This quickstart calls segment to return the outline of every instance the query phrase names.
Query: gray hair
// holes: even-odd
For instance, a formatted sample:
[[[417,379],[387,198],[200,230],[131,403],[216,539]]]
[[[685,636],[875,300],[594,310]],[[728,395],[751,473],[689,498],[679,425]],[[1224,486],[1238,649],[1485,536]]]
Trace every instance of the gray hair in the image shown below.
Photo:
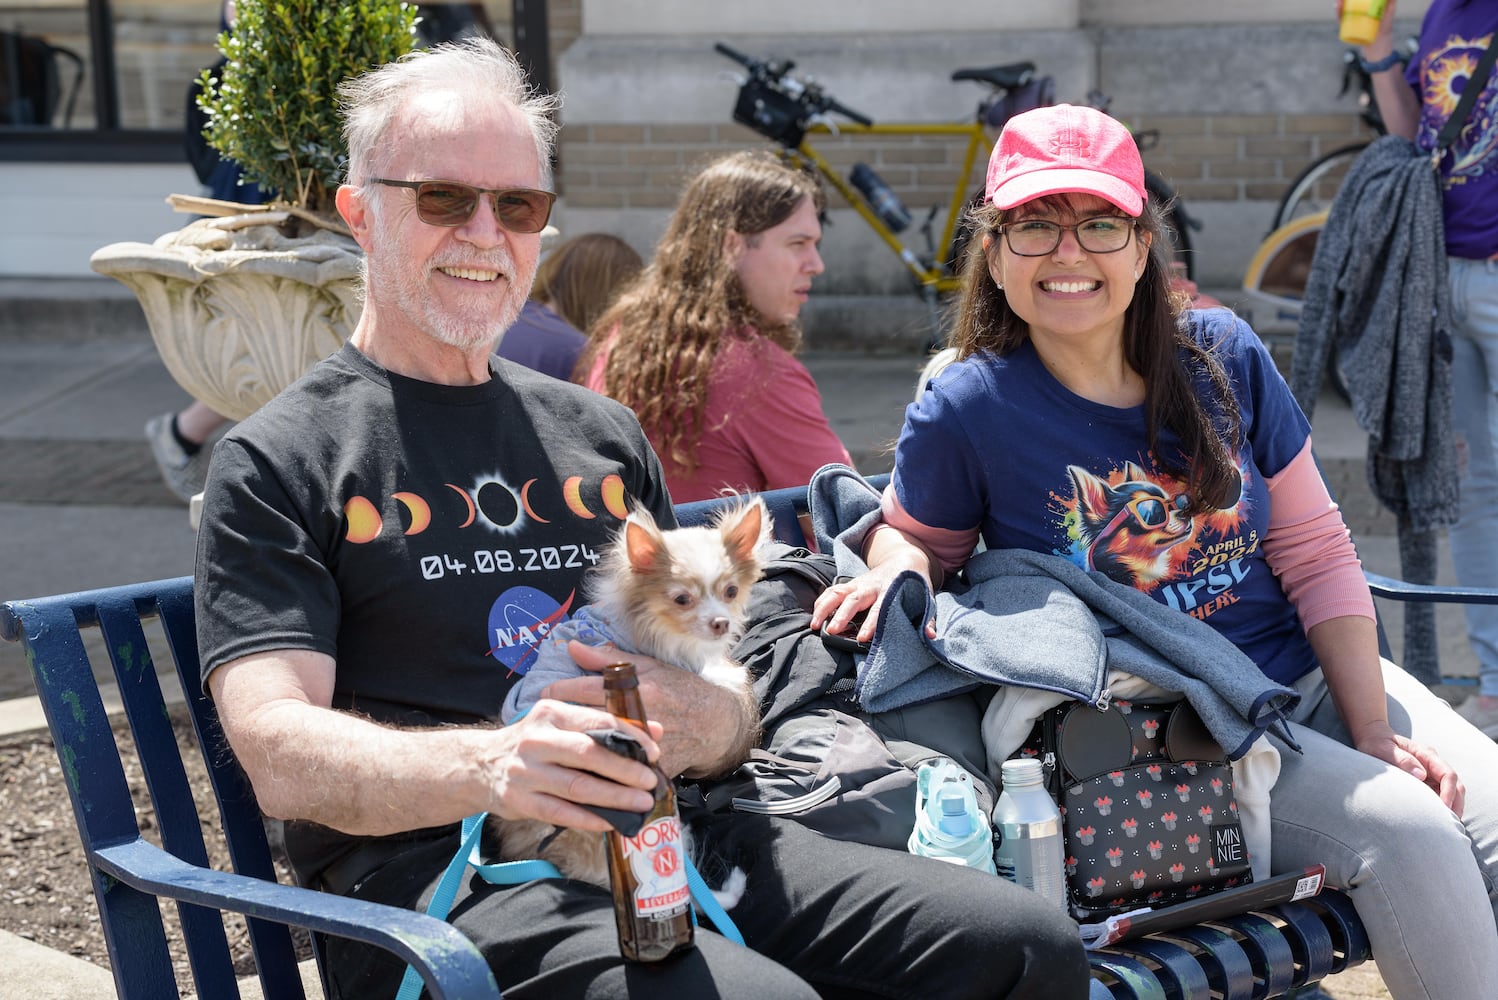
[[[350,182],[363,183],[394,152],[381,148],[385,131],[409,97],[428,89],[455,89],[510,104],[519,111],[534,139],[543,188],[552,187],[551,155],[558,130],[553,114],[561,107],[558,96],[536,92],[512,53],[487,37],[477,36],[423,50],[419,49],[339,85],[338,96],[344,117],[344,133],[349,152],[347,171]]]

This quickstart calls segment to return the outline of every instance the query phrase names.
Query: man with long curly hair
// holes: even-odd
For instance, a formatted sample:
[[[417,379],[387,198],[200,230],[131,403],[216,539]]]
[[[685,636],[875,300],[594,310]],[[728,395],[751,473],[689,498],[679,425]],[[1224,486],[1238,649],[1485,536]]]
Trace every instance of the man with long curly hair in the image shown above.
[[[802,340],[797,316],[823,263],[818,250],[825,197],[817,178],[765,152],[739,152],[714,160],[688,185],[645,272],[596,323],[574,378],[632,407],[663,463],[671,497],[676,503],[718,496],[726,490],[757,491],[805,484],[822,464],[850,462],[849,454],[828,423],[814,379],[794,355]]]

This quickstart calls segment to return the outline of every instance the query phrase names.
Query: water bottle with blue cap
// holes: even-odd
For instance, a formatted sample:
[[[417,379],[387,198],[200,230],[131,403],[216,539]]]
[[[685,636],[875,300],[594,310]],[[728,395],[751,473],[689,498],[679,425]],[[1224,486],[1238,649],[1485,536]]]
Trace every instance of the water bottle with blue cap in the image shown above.
[[[917,771],[917,793],[915,825],[908,842],[909,853],[976,868],[995,875],[992,834],[988,819],[980,807],[971,775],[950,758],[936,758],[922,764]]]

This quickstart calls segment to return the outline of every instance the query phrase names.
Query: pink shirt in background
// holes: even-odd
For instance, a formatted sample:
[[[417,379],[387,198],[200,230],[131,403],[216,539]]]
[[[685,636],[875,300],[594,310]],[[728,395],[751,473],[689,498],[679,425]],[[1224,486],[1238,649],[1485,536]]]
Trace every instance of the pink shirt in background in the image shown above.
[[[696,453],[697,467],[689,472],[668,458],[656,429],[644,428],[661,457],[673,503],[679,503],[721,496],[726,491],[760,491],[807,484],[815,471],[828,463],[852,464],[848,452],[831,427],[823,411],[820,394],[809,371],[788,351],[753,333],[747,336],[726,335],[715,359]],[[600,353],[583,384],[602,392],[607,351]]]

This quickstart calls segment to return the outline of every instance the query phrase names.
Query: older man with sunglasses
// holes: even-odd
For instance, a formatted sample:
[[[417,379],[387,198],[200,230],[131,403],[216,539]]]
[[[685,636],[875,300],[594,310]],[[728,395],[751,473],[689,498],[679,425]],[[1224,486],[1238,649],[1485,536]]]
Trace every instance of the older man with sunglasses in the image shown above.
[[[540,640],[578,604],[583,577],[633,502],[675,524],[659,463],[630,411],[599,395],[494,358],[493,349],[528,295],[548,214],[553,103],[530,94],[514,58],[488,40],[468,40],[384,66],[344,86],[350,182],[338,191],[338,207],[367,255],[366,306],[350,343],[234,430],[216,449],[206,490],[196,592],[203,679],[264,812],[286,820],[286,846],[300,880],[338,894],[425,909],[459,844],[459,820],[482,811],[603,832],[608,826],[593,807],[642,812],[652,805],[653,771],[606,749],[587,733],[622,726],[671,774],[720,774],[745,758],[757,726],[753,696],[637,656],[650,731],[618,722],[603,711],[602,683],[569,688],[569,703],[544,698],[524,719],[504,728],[491,721]],[[824,839],[786,819],[732,815],[713,819],[702,842],[748,874],[748,890],[732,914],[749,947],[702,928],[691,952],[645,967],[620,959],[610,894],[585,884],[549,878],[510,887],[463,879],[450,917],[486,954],[507,997],[919,995],[1080,998],[1088,973],[1073,924],[1015,885],[922,858]],[[391,997],[403,966],[385,953],[333,937],[325,955],[334,997]],[[592,672],[623,656],[573,644],[573,657]]]

